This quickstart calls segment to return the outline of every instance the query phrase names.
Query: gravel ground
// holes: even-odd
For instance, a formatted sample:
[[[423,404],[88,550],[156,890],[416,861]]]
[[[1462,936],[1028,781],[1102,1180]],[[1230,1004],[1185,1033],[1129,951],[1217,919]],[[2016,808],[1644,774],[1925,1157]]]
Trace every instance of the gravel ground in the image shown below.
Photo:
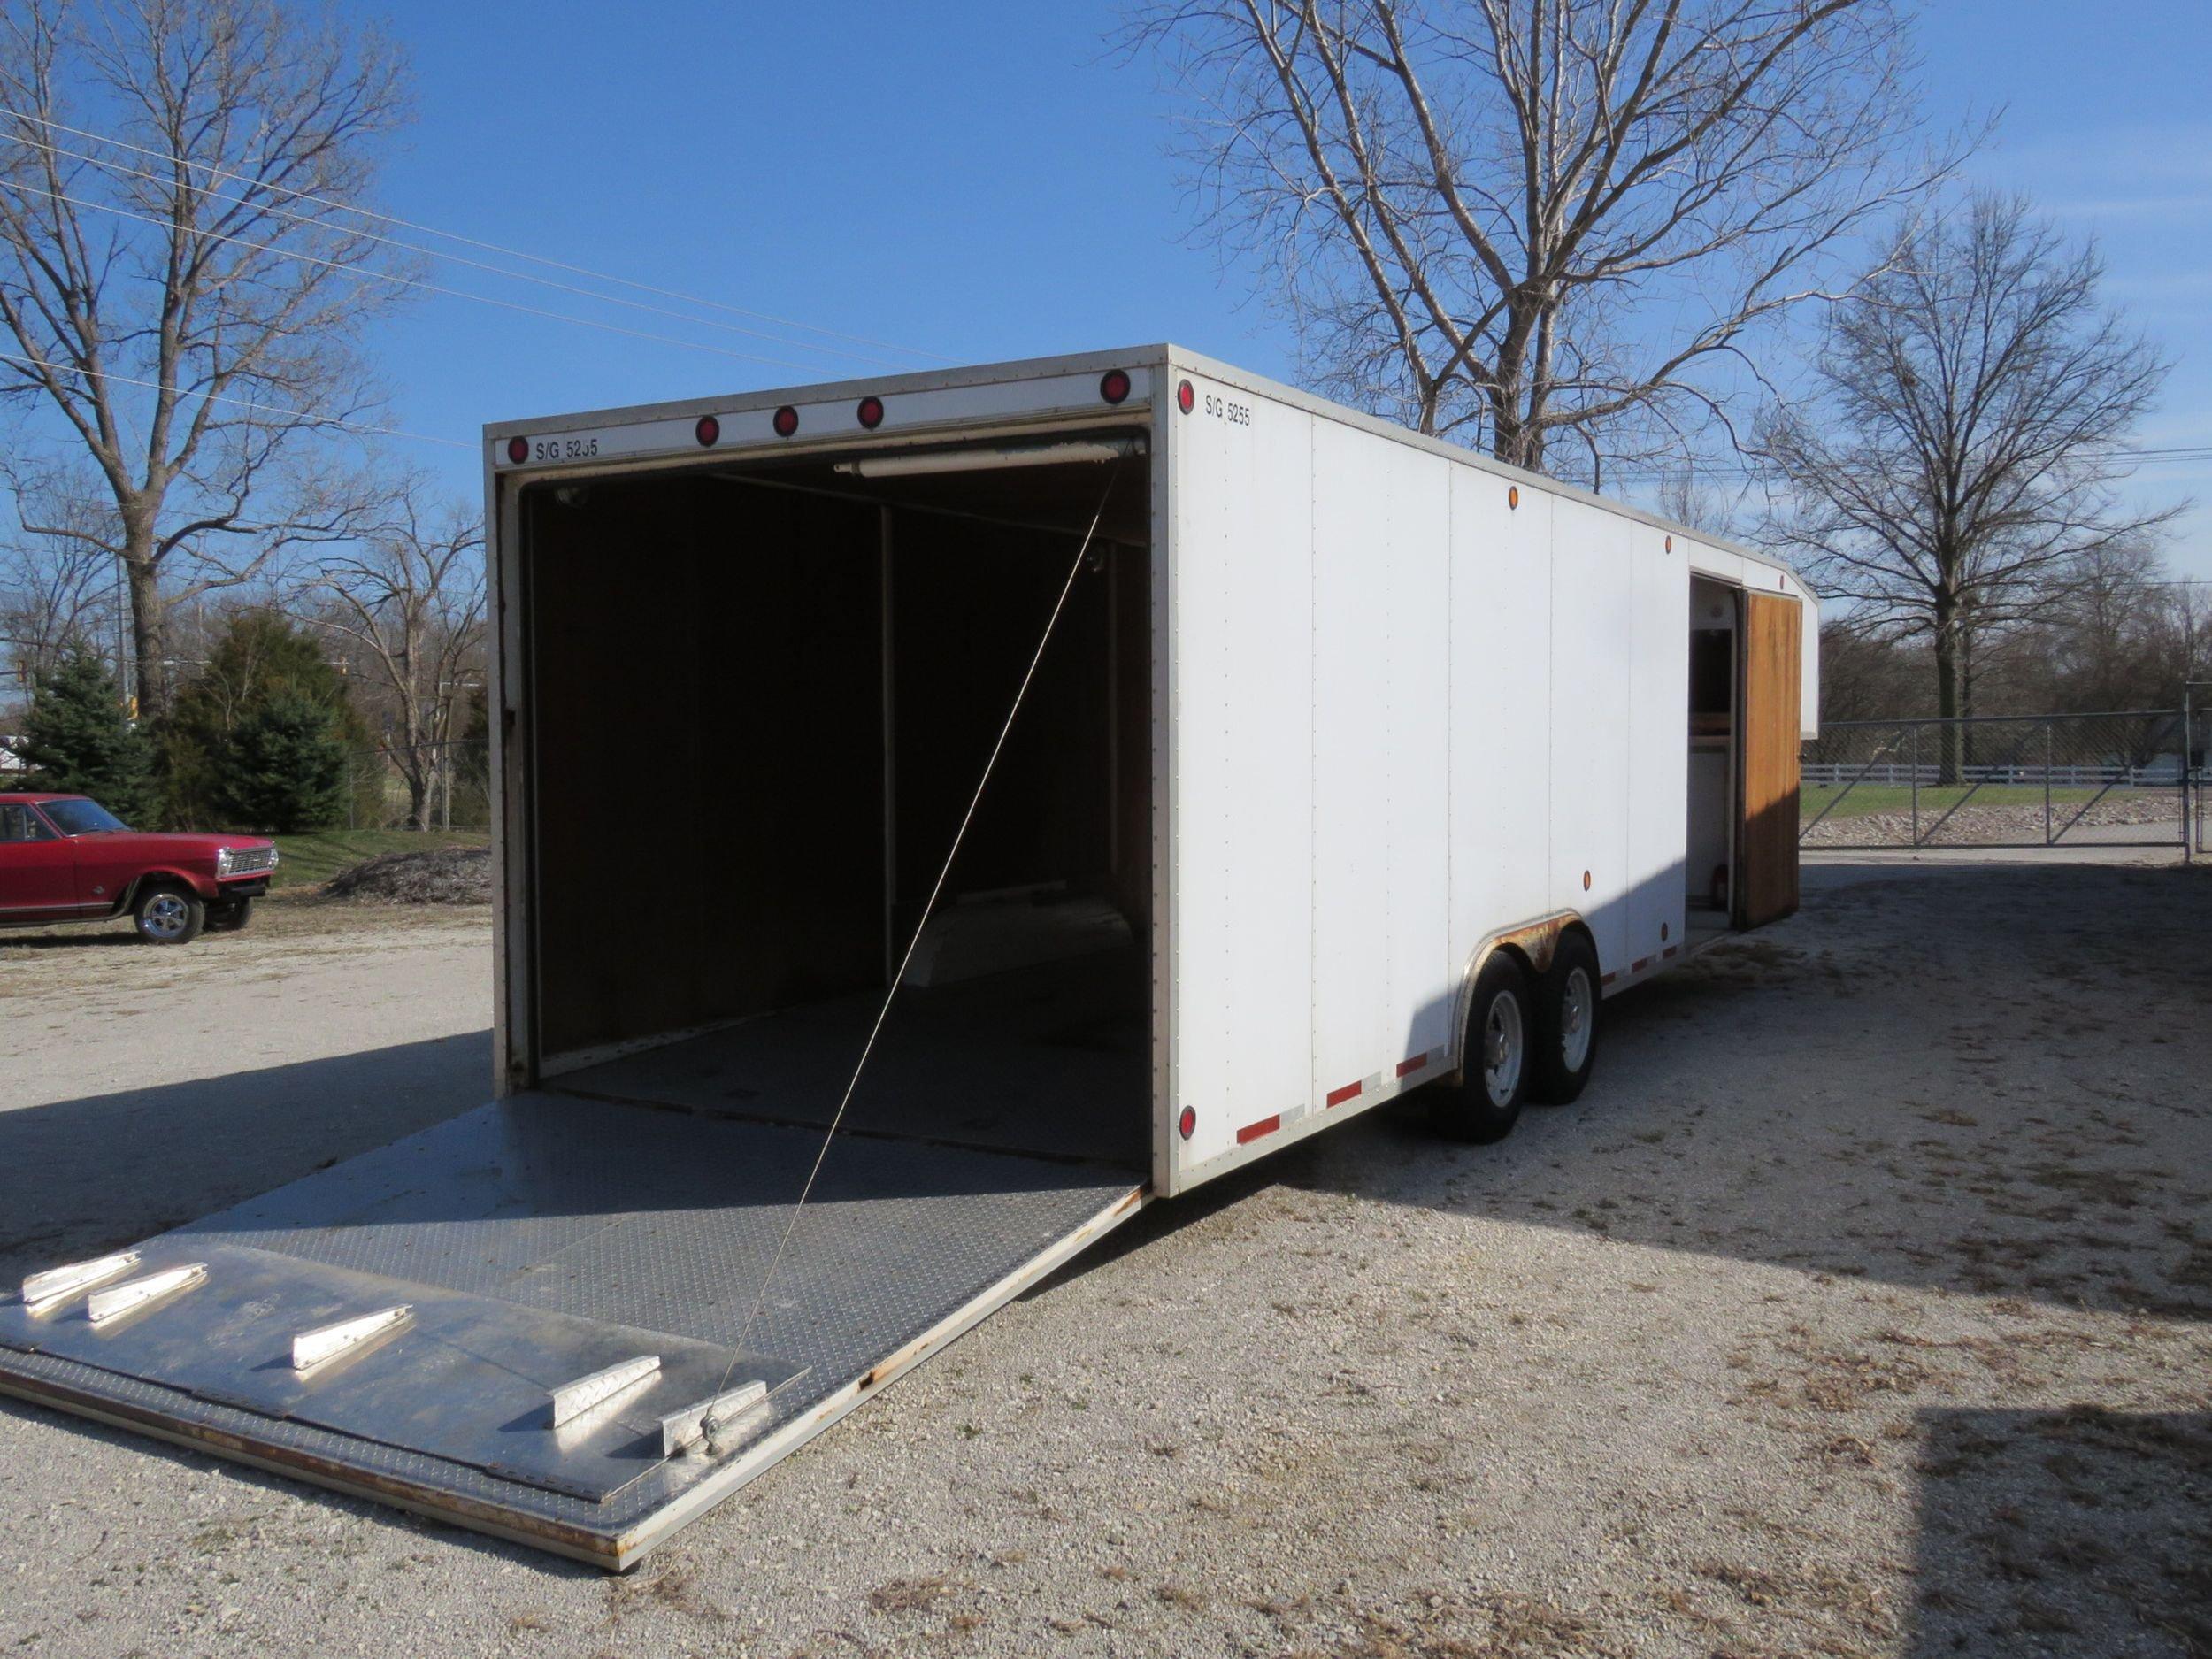
[[[1534,1112],[1497,1148],[1440,1146],[1403,1110],[1360,1119],[1185,1202],[1154,1210],[618,1579],[23,1406],[0,1403],[0,1640],[43,1654],[1298,1654],[1387,1655],[2206,1655],[2212,1643],[2212,876],[2198,869],[1928,862],[1809,869],[1805,911],[1613,1003],[1599,1079],[1576,1107]],[[0,1111],[0,1271],[123,1240],[473,1102],[480,1091],[488,949],[480,920],[384,926],[322,910],[205,954],[81,947],[0,951],[0,1045],[12,1111]]]

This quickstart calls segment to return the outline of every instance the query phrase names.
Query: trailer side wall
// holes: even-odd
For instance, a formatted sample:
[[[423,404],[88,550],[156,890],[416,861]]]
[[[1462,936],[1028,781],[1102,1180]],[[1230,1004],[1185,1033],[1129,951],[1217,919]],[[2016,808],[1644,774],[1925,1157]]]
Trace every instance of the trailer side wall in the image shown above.
[[[1586,918],[1613,984],[1655,969],[1680,949],[1685,910],[1689,541],[1637,518],[1226,383],[1194,374],[1193,411],[1170,421],[1175,454],[1168,535],[1173,646],[1171,1107],[1193,1109],[1192,1133],[1171,1137],[1164,1186],[1179,1191],[1306,1132],[1444,1074],[1458,1063],[1456,1005],[1471,957],[1498,931],[1564,910]]]

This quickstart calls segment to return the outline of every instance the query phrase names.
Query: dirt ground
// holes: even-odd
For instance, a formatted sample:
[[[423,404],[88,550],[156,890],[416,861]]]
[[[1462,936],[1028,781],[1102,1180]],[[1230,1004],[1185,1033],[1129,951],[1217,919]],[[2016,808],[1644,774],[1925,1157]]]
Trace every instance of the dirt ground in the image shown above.
[[[1407,1107],[1355,1121],[1187,1202],[1159,1206],[618,1579],[13,1402],[0,1403],[0,1647],[60,1655],[796,1654],[1868,1655],[2212,1654],[2212,873],[2047,862],[1812,867],[1802,914],[1611,1003],[1599,1078],[1577,1106],[1534,1111],[1496,1148],[1440,1145]],[[489,951],[481,912],[422,920],[304,906],[247,935],[173,953],[90,940],[0,946],[0,1268],[9,1274],[127,1240],[474,1103],[484,1090]]]

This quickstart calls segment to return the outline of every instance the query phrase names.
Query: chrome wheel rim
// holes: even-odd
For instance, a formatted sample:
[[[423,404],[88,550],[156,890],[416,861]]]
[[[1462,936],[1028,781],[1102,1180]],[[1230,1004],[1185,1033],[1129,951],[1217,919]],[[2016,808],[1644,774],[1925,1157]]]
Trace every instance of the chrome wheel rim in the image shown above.
[[[1483,1025],[1482,1072],[1486,1094],[1493,1105],[1502,1106],[1511,1102],[1519,1083],[1524,1058],[1524,1021],[1519,999],[1508,990],[1494,995],[1485,1014]]]
[[[174,939],[184,932],[188,918],[188,910],[183,901],[174,894],[164,893],[150,900],[143,913],[142,925],[147,933],[159,939]]]
[[[1580,1072],[1588,1057],[1594,1032],[1595,999],[1589,976],[1585,968],[1576,965],[1568,973],[1562,999],[1560,1030],[1561,1058],[1570,1074]]]

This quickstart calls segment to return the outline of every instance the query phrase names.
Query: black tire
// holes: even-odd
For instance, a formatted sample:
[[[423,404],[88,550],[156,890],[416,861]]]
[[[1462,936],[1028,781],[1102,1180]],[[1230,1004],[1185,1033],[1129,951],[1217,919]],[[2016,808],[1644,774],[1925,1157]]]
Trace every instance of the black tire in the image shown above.
[[[1501,949],[1492,954],[1479,972],[1469,1005],[1459,1082],[1432,1090],[1430,1111],[1432,1125],[1443,1134],[1469,1142],[1486,1145],[1504,1139],[1518,1119],[1530,1084],[1533,1011],[1527,975],[1517,957]]]
[[[1597,953],[1586,933],[1571,930],[1561,938],[1551,964],[1536,987],[1536,1015],[1532,1087],[1534,1099],[1551,1104],[1567,1104],[1580,1096],[1596,1062],[1601,1031],[1601,983]]]
[[[245,928],[250,918],[253,902],[252,897],[218,902],[208,907],[205,923],[208,931],[236,931]]]
[[[139,894],[133,910],[139,939],[160,946],[188,943],[200,934],[205,921],[205,906],[200,898],[188,888],[174,885],[150,885]]]

